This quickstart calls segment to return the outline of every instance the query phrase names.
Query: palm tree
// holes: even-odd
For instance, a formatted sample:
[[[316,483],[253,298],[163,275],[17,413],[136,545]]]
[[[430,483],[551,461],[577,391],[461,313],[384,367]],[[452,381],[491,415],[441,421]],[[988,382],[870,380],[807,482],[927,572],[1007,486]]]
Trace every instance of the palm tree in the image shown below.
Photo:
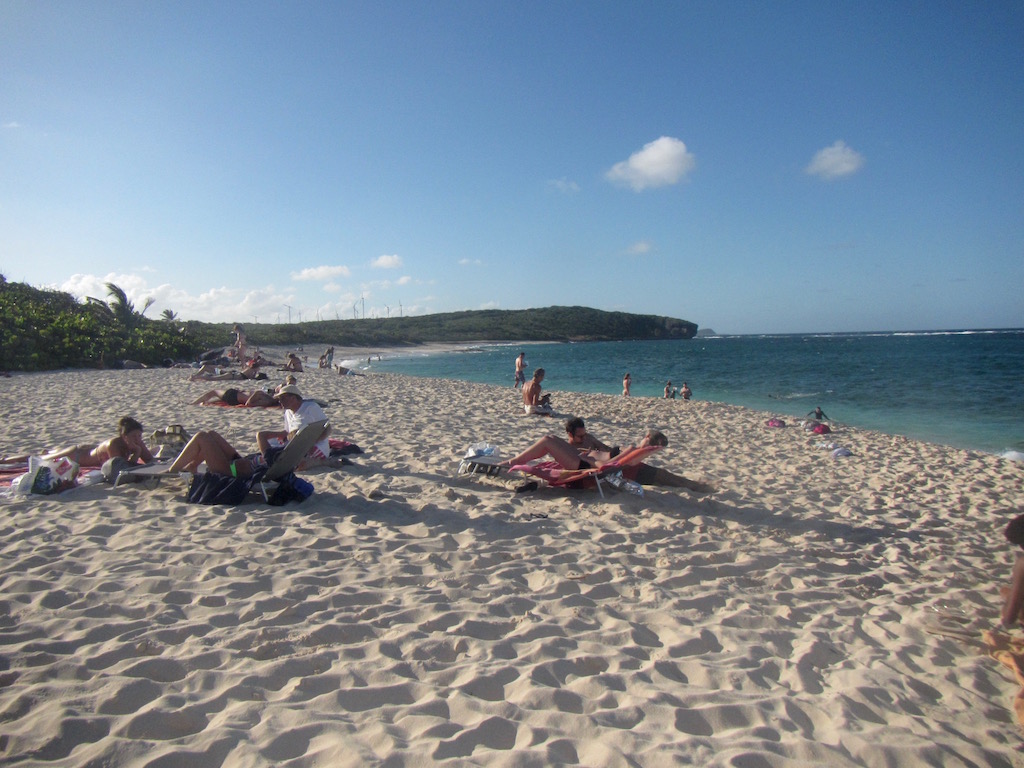
[[[129,300],[125,291],[115,284],[109,282],[105,284],[111,300],[107,302],[110,311],[123,327],[130,328],[134,325],[134,320],[136,314],[134,304]]]
[[[167,322],[173,322],[177,320],[177,314],[173,311],[169,309],[165,309],[162,313],[161,319]]]
[[[109,295],[113,299],[107,303],[110,311],[121,325],[129,330],[137,326],[139,321],[146,311],[156,300],[151,297],[145,299],[144,306],[141,311],[136,311],[134,304],[129,300],[125,291],[114,283],[105,283]]]

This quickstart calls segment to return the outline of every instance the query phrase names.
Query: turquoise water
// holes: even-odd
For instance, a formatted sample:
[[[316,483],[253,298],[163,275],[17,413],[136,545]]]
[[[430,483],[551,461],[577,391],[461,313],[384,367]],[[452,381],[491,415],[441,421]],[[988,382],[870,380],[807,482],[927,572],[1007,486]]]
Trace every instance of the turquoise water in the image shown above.
[[[999,453],[1024,450],[1024,331],[953,331],[945,332],[711,337],[682,341],[618,342],[474,346],[457,352],[374,357],[369,370],[512,386],[513,357],[523,349],[530,369],[546,368],[545,390],[620,394],[623,373],[631,372],[633,396],[660,397],[669,378],[676,387],[686,380],[697,399],[747,406],[791,417],[802,417],[819,405],[834,421],[956,447]]]

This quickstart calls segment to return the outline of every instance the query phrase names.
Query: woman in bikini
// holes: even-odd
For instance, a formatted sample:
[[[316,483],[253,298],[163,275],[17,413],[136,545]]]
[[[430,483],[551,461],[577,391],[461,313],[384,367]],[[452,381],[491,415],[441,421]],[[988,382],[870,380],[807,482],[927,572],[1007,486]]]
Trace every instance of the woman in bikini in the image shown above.
[[[217,405],[222,404],[230,406],[263,407],[279,407],[279,403],[269,394],[262,390],[256,390],[252,392],[231,388],[223,390],[210,390],[190,404],[195,405]]]
[[[118,435],[98,444],[84,444],[53,451],[42,456],[45,460],[67,458],[83,467],[100,467],[110,458],[123,458],[132,463],[147,463],[155,459],[143,441],[143,426],[132,417],[126,416],[118,421]],[[0,463],[22,463],[28,461],[29,455],[18,457],[9,457],[2,459]]]

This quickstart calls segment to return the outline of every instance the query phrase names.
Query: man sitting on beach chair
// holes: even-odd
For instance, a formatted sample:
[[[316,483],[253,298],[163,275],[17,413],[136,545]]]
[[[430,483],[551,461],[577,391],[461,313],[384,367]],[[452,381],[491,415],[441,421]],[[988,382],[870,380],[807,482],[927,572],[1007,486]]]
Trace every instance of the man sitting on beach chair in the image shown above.
[[[298,387],[294,385],[288,385],[281,388],[274,396],[284,410],[284,419],[285,429],[281,431],[261,431],[257,433],[257,442],[261,451],[265,453],[267,449],[276,444],[280,444],[292,439],[302,427],[315,422],[326,421],[327,417],[317,401],[304,399]],[[340,466],[340,462],[333,461],[330,457],[330,447],[328,437],[331,429],[327,426],[315,444],[306,455],[299,467],[303,469],[319,466]]]

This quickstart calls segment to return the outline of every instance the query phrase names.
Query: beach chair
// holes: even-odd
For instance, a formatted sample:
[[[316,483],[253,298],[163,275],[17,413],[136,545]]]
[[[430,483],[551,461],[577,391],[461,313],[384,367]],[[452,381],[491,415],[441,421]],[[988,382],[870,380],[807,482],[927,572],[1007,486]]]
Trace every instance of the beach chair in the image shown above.
[[[510,470],[523,472],[544,479],[551,487],[566,487],[579,488],[595,485],[600,495],[604,499],[602,483],[620,471],[625,467],[641,463],[646,457],[662,448],[662,446],[645,446],[628,449],[600,467],[578,470],[568,470],[553,461],[511,466]]]
[[[321,420],[309,424],[300,429],[293,438],[289,440],[262,477],[253,484],[258,486],[265,502],[269,500],[268,492],[272,492],[283,478],[296,470],[305,456],[320,439],[329,427],[329,421]]]
[[[483,474],[487,476],[499,475],[502,468],[501,464],[503,460],[498,447],[487,443],[478,443],[470,446],[460,463],[456,474]]]

